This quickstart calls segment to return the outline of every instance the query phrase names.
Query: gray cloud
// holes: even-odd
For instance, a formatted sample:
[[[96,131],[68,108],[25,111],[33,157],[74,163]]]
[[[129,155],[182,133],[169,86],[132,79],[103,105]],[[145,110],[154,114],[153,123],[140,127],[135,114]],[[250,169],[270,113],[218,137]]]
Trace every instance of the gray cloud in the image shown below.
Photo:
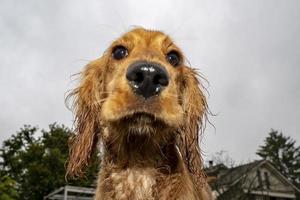
[[[212,111],[219,115],[210,119],[216,127],[216,131],[209,126],[202,141],[202,148],[207,158],[214,152],[225,149],[237,162],[255,158],[255,151],[271,128],[279,129],[299,141],[300,126],[298,122],[300,117],[300,78],[300,37],[300,1],[259,0],[249,1],[200,1],[194,0],[187,3],[183,1],[139,1],[135,0],[103,2],[94,0],[87,2],[66,0],[62,1],[23,1],[1,0],[0,5],[0,88],[2,96],[0,100],[1,107],[0,122],[0,143],[19,129],[24,124],[38,125],[42,128],[46,128],[48,124],[54,121],[72,126],[72,114],[64,106],[64,94],[75,85],[69,76],[80,71],[88,61],[99,57],[111,41],[134,25],[163,30],[168,33],[183,50],[193,66],[198,67],[210,83],[209,89],[210,94],[209,103]]]

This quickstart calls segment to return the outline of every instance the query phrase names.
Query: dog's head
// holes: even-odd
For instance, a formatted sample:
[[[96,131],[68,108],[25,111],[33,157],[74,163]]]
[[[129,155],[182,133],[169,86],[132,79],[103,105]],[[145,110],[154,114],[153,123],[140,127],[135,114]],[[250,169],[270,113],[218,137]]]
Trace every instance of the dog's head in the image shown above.
[[[183,54],[168,36],[158,31],[151,31],[139,28],[127,33],[112,43],[102,57],[88,64],[83,72],[80,85],[70,94],[75,97],[74,105],[76,117],[76,135],[72,140],[68,170],[70,175],[80,175],[83,169],[88,163],[89,159],[99,140],[107,140],[111,134],[146,134],[158,140],[166,136],[170,137],[174,136],[183,158],[191,172],[196,171],[195,165],[201,165],[200,155],[198,142],[199,126],[206,115],[207,106],[205,97],[195,71],[185,65]]]

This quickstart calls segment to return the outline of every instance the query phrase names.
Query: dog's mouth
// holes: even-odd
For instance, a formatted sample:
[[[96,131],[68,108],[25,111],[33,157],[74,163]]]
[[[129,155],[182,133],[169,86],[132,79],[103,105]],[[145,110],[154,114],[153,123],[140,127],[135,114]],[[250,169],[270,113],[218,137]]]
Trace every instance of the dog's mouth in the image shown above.
[[[130,114],[122,117],[117,123],[123,128],[132,133],[142,134],[145,133],[157,132],[157,130],[160,130],[168,128],[168,126],[164,121],[163,119],[159,118],[154,115],[150,113],[142,112],[138,112],[136,113]]]
[[[157,117],[153,114],[148,113],[144,112],[139,112],[135,113],[125,116],[121,118],[121,121],[123,121],[132,125],[137,126],[153,126],[161,124],[165,124],[164,120]]]

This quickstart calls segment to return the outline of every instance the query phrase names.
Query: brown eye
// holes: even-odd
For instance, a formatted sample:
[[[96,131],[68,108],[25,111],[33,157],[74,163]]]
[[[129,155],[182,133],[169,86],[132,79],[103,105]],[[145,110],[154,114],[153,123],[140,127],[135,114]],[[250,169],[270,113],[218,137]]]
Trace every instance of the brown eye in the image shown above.
[[[166,58],[169,63],[174,66],[176,66],[180,63],[181,59],[180,61],[180,56],[178,52],[174,51],[170,51],[167,55]]]
[[[120,45],[118,46],[117,46],[113,49],[112,54],[113,58],[117,60],[120,60],[124,58],[128,55],[128,51],[126,47]]]

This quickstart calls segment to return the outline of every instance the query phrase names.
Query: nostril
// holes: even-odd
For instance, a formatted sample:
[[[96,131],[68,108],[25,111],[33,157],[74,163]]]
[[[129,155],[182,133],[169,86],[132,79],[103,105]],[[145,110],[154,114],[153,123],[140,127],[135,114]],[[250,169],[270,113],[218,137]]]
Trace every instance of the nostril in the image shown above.
[[[130,81],[132,81],[138,83],[142,83],[144,79],[144,75],[143,72],[139,71],[131,70],[126,74],[126,78]]]
[[[132,81],[134,81],[138,83],[142,83],[144,80],[144,74],[141,72],[136,72],[138,73],[135,73],[134,77],[136,78]]]
[[[153,78],[153,83],[157,85],[158,84],[160,84],[160,77],[161,79],[160,75],[155,75]]]
[[[160,74],[156,74],[153,78],[153,83],[156,85],[166,86],[168,85],[168,81],[167,77],[164,76]]]
[[[166,78],[163,78],[159,79],[159,81],[160,85],[165,86],[169,85],[168,84],[168,79]]]

